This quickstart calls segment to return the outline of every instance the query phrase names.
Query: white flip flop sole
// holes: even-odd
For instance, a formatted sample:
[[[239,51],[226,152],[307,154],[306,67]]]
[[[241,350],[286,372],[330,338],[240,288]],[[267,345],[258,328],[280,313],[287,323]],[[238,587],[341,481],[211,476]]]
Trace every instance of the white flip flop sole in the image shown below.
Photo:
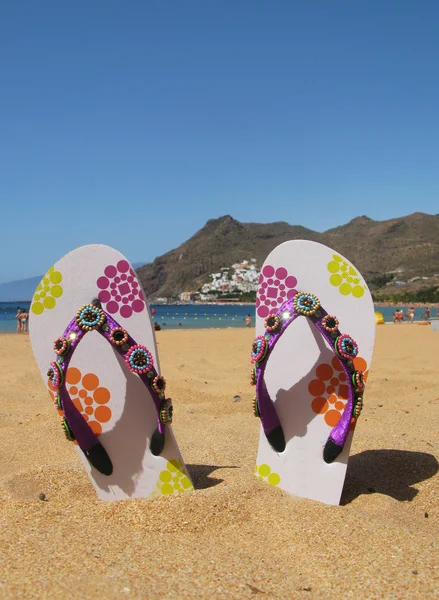
[[[129,498],[148,498],[194,490],[170,426],[166,425],[164,449],[158,457],[150,452],[151,437],[157,426],[157,411],[150,391],[139,376],[129,371],[123,359],[108,340],[96,331],[90,331],[80,341],[74,351],[65,376],[65,388],[74,404],[107,452],[113,466],[112,475],[104,475],[91,466],[79,447],[75,444],[85,468],[100,498],[104,500],[117,500]],[[49,364],[57,358],[53,348],[54,340],[61,336],[80,308],[98,298],[103,309],[123,327],[136,342],[148,348],[153,358],[155,370],[160,373],[155,337],[146,300],[134,270],[124,256],[112,248],[102,245],[88,245],[74,250],[62,258],[48,271],[35,292],[30,311],[30,340],[39,369],[51,397],[56,397],[48,384],[47,372]]]
[[[258,477],[295,495],[317,500],[329,504],[339,504],[342,492],[353,434],[350,430],[342,451],[333,463],[327,464],[323,459],[323,449],[333,428],[341,418],[348,399],[348,386],[339,359],[323,337],[305,317],[298,317],[288,327],[267,359],[265,382],[285,434],[286,449],[278,454],[269,444],[262,428],[255,472]],[[338,318],[340,333],[351,335],[358,345],[358,354],[353,367],[363,371],[366,381],[371,362],[375,335],[375,319],[372,297],[363,279],[356,268],[340,254],[321,244],[309,241],[295,240],[281,244],[269,254],[261,271],[258,287],[256,307],[256,336],[264,335],[266,317],[299,291],[314,294],[318,297],[324,310]]]

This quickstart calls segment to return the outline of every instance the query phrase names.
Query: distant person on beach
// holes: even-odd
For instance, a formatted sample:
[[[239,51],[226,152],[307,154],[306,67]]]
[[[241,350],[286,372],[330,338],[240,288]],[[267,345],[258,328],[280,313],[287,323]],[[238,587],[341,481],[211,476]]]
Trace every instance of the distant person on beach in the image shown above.
[[[425,307],[425,319],[428,320],[429,320],[431,316],[431,312],[429,307],[427,307],[429,306]]]
[[[251,326],[251,315],[249,314],[248,313],[245,319],[246,325],[249,329]]]
[[[20,333],[21,331],[21,321],[19,317],[22,312],[21,308],[19,307],[18,306],[16,315],[17,325],[17,331],[15,332]]]
[[[19,323],[20,327],[20,329],[19,333],[25,333],[27,332],[28,314],[23,309],[18,316]]]
[[[403,321],[404,315],[403,311],[401,309],[397,308],[393,315],[393,322],[396,323],[400,323]]]
[[[157,322],[155,322],[154,325],[154,330],[156,331],[160,331],[161,329],[161,327],[159,323]]]
[[[415,312],[414,307],[412,307],[408,310],[407,315],[407,319],[409,323],[413,323],[414,321],[415,316]]]

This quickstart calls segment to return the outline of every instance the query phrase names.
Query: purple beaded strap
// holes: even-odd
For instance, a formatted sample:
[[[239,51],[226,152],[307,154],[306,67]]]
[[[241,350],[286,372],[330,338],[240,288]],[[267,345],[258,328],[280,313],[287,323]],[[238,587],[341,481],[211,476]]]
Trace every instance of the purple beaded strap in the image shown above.
[[[143,346],[139,346],[133,338],[107,313],[100,308],[92,305],[87,305],[91,310],[95,310],[97,314],[101,313],[102,322],[97,326],[86,328],[78,321],[78,315],[88,307],[83,307],[67,326],[61,338],[55,341],[55,344],[67,343],[67,350],[57,358],[55,368],[60,369],[61,384],[57,390],[66,421],[81,449],[86,450],[98,443],[97,438],[72,401],[65,387],[65,378],[70,361],[76,348],[88,331],[95,330],[108,340],[124,359],[129,369],[137,374],[151,393],[158,416],[157,421],[157,430],[162,437],[165,432],[165,425],[160,418],[163,408],[164,396],[159,387],[160,382],[164,389],[164,380],[158,375],[153,363],[152,354]],[[143,368],[136,365],[132,360],[136,350],[143,352],[149,364]],[[171,408],[170,415],[172,417],[172,404],[167,400]],[[118,332],[120,339],[116,339],[115,332]]]
[[[331,431],[327,444],[338,447],[337,455],[341,451],[347,438],[356,396],[356,390],[353,384],[353,377],[356,372],[352,360],[358,352],[358,347],[351,338],[340,333],[337,319],[331,316],[322,308],[318,299],[311,294],[297,292],[295,296],[283,303],[278,310],[267,317],[265,335],[257,337],[253,345],[252,358],[256,365],[253,383],[256,385],[256,411],[261,420],[265,435],[270,439],[270,434],[282,428],[274,403],[270,397],[267,388],[264,375],[268,360],[276,344],[291,323],[299,316],[306,316],[315,326],[339,358],[348,383],[349,395],[347,404],[339,421]],[[348,354],[349,349],[353,354]]]

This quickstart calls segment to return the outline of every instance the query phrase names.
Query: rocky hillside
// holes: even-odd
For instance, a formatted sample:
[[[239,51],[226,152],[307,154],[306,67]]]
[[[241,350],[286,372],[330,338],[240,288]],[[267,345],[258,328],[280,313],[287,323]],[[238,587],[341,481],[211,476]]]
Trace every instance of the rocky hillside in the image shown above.
[[[427,215],[420,212],[408,216],[384,221],[375,221],[365,216],[359,217],[344,225],[321,233],[283,222],[266,224],[242,223],[228,216],[208,221],[204,227],[182,245],[149,263],[136,269],[146,292],[152,298],[162,296],[177,296],[181,291],[197,290],[208,278],[210,274],[241,260],[255,258],[261,265],[269,252],[282,242],[293,239],[306,239],[320,242],[335,249],[344,255],[358,267],[368,282],[386,273],[397,272],[396,278],[406,281],[413,276],[428,276],[439,272],[439,215]]]

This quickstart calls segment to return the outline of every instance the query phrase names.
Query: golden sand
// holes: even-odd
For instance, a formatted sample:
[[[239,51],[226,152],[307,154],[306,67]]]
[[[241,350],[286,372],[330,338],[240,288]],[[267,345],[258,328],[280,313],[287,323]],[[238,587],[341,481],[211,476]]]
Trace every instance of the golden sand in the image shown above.
[[[1,392],[0,419],[0,598],[333,598],[439,598],[439,387],[438,383],[439,333],[415,326],[378,326],[376,350],[365,396],[365,408],[357,426],[341,506],[334,507],[295,497],[256,479],[253,474],[260,428],[251,411],[252,388],[248,384],[252,330],[169,331],[157,333],[161,364],[175,408],[174,432],[195,484],[196,492],[149,501],[139,500],[105,503],[98,500],[72,444],[67,443],[60,430],[59,418],[50,401],[34,361],[28,336],[0,335]],[[38,500],[42,491],[47,501]]]

